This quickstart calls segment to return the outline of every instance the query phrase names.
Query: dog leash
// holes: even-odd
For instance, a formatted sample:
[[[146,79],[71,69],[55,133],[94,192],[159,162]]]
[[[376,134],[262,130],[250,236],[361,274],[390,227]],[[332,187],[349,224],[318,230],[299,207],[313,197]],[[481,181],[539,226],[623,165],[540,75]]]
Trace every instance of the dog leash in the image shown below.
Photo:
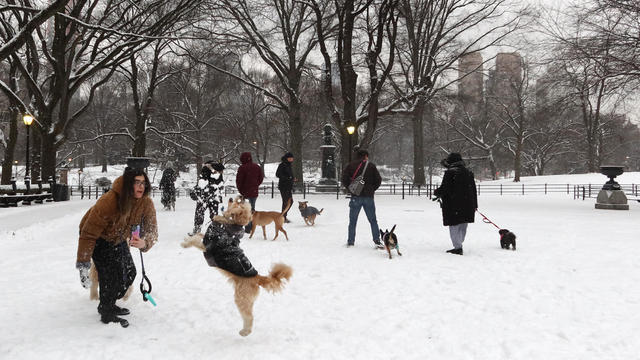
[[[153,306],[157,306],[156,302],[150,294],[152,290],[152,286],[150,281],[146,274],[145,270],[143,256],[142,251],[140,248],[139,251],[141,260],[142,278],[139,287],[142,294],[143,300],[144,302],[149,301]],[[142,217],[141,222],[140,228],[143,228],[144,217]],[[148,291],[145,287],[145,280],[148,286]]]
[[[476,212],[477,212],[483,217],[483,221],[484,223],[488,223],[493,225],[498,229],[500,230],[501,228],[494,223],[483,214],[479,211],[476,208]]]

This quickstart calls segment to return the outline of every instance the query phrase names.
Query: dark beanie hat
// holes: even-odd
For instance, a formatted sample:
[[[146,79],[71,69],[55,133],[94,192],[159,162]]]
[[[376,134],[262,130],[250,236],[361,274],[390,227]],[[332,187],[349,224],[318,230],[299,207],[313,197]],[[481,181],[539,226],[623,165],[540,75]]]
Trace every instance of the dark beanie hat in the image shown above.
[[[292,158],[294,157],[292,153],[290,152],[288,152],[284,154],[283,158]]]
[[[447,160],[446,158],[447,163],[451,164],[460,161],[462,161],[462,156],[458,153],[453,152],[448,155]]]

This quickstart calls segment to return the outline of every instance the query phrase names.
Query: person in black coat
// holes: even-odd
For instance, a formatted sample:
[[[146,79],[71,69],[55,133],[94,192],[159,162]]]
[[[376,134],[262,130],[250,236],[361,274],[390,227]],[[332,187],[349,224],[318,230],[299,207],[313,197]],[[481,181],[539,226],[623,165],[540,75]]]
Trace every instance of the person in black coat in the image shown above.
[[[164,171],[159,185],[160,190],[162,191],[161,202],[165,210],[175,210],[175,206],[176,196],[175,182],[177,178],[177,172],[171,167],[173,166],[171,162],[167,162],[167,167]]]
[[[450,235],[454,248],[447,251],[449,253],[463,255],[463,250],[462,246],[465,237],[468,223],[473,223],[476,210],[478,206],[477,201],[477,197],[476,186],[473,172],[467,169],[463,160],[459,153],[450,153],[447,158],[440,162],[447,169],[444,174],[441,186],[434,191],[436,198],[441,200],[441,204],[444,226],[449,226]]]
[[[281,162],[278,167],[276,172],[276,176],[279,180],[278,184],[278,188],[280,192],[282,200],[282,210],[286,209],[289,201],[293,201],[292,196],[293,185],[295,180],[293,173],[292,167],[292,163],[294,159],[292,152],[288,152],[281,158]],[[289,223],[290,222],[287,218],[288,211],[284,213],[285,222]]]
[[[212,161],[207,161],[201,169],[200,178],[190,194],[192,200],[196,201],[196,206],[194,220],[194,226],[193,231],[188,235],[192,235],[200,232],[201,227],[204,222],[204,213],[208,208],[210,219],[218,214],[218,207],[221,202],[224,189],[224,183],[223,174],[224,166],[219,163],[215,163]]]

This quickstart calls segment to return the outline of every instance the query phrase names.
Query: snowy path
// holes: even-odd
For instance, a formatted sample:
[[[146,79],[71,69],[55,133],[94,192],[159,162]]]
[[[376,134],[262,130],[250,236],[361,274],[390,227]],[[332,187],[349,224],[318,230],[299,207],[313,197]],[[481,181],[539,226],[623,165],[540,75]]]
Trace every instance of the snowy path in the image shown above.
[[[88,292],[81,288],[74,268],[78,221],[94,199],[0,210],[0,289],[0,359],[175,359],[182,358],[253,359],[629,359],[638,357],[640,324],[640,286],[638,228],[640,204],[630,203],[631,211],[595,211],[592,201],[575,201],[566,196],[481,196],[479,201],[482,213],[518,234],[518,252],[500,250],[496,228],[478,219],[469,228],[463,257],[443,253],[450,248],[447,228],[442,226],[439,207],[425,198],[376,197],[378,217],[382,229],[396,224],[403,256],[386,259],[386,252],[373,250],[367,220],[361,212],[355,248],[346,249],[347,199],[312,195],[309,205],[326,208],[313,228],[305,226],[296,208],[291,210],[293,222],[285,225],[291,240],[263,241],[259,231],[253,239],[243,238],[242,246],[258,271],[265,274],[273,262],[282,261],[294,267],[294,277],[283,293],[273,296],[263,291],[256,302],[254,332],[245,339],[236,334],[242,323],[233,302],[232,288],[219,273],[209,268],[197,250],[179,248],[179,242],[192,225],[193,201],[180,199],[175,213],[159,211],[160,241],[144,258],[158,308],[141,301],[136,278],[134,297],[123,304],[131,309],[129,329],[99,323],[95,302],[88,301]],[[257,209],[279,210],[280,200],[259,197]],[[273,224],[266,229],[269,240],[273,237]]]

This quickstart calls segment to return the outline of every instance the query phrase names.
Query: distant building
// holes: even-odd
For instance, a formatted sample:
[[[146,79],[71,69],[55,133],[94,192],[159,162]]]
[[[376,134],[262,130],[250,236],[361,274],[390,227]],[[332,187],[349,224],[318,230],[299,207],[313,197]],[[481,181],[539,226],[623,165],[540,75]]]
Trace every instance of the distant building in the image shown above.
[[[482,103],[483,99],[483,85],[484,81],[483,70],[483,58],[479,51],[462,56],[459,60],[458,71],[458,96],[464,100],[462,101],[478,104]]]

